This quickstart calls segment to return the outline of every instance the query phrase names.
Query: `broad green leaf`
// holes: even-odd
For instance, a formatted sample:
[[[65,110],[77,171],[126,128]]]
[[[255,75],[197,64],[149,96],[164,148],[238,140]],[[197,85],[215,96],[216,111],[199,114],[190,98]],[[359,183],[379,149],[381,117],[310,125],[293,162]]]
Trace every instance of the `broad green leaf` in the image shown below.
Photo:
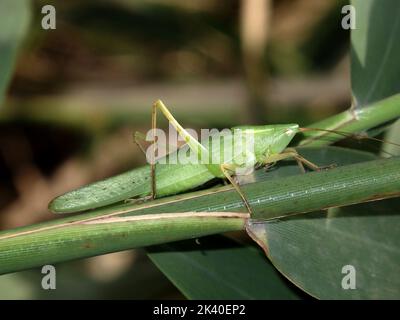
[[[14,66],[18,48],[26,33],[27,32],[30,20],[30,0],[1,0],[0,3],[0,104],[2,103],[4,96],[6,90],[12,74]]]
[[[398,276],[400,269],[400,240],[398,236],[400,231],[400,203],[399,198],[331,209],[323,212],[318,212],[265,222],[253,221],[249,229],[254,237],[262,246],[277,269],[300,288],[311,295],[323,299],[383,299],[387,298],[391,299],[400,298],[400,280]],[[349,271],[342,269],[349,265],[355,269],[355,289],[343,290],[342,281],[348,284],[349,279],[344,278]],[[343,160],[362,161],[364,157],[360,152],[359,156],[350,153],[348,157],[342,153]]]
[[[196,240],[181,241],[154,247],[149,250],[149,257],[160,269],[181,291],[187,297],[191,299],[299,299],[299,291],[285,279],[275,269],[261,251],[250,245],[242,245],[223,236],[212,236]]]
[[[351,75],[352,89],[356,107],[361,107],[386,98],[400,92],[400,43],[399,39],[400,31],[400,2],[397,0],[352,0],[351,4],[355,7],[356,17],[356,29],[351,31]]]

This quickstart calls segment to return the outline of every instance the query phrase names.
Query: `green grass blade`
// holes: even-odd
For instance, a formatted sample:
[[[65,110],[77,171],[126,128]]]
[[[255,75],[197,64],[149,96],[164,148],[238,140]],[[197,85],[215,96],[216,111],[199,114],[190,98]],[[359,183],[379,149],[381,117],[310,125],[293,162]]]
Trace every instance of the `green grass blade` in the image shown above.
[[[134,211],[127,209],[122,214],[104,219],[104,215],[111,211],[96,212],[89,215],[83,215],[78,218],[61,219],[51,222],[8,231],[0,234],[0,274],[26,269],[43,265],[103,254],[138,247],[146,246],[223,232],[242,229],[245,221],[243,218],[234,218],[213,216],[209,215],[209,217],[186,214],[180,217],[173,214],[167,217],[159,215],[152,215],[136,216]],[[132,212],[133,216],[127,217],[123,214]]]
[[[244,213],[243,203],[231,186],[161,199],[140,205],[129,205],[107,208],[76,216],[2,232],[0,236],[0,273],[12,272],[46,264],[87,257],[136,247],[140,247],[214,234],[243,229],[248,215]],[[374,160],[317,173],[299,174],[282,178],[267,174],[266,180],[242,186],[254,210],[254,219],[270,219],[296,213],[311,211],[330,206],[339,206],[371,199],[397,195],[400,190],[400,158]],[[334,161],[336,155],[341,154],[341,158],[350,159],[361,152],[348,151],[338,148],[325,148],[301,152],[312,160]],[[368,179],[359,179],[361,172],[369,172]],[[334,187],[323,188],[326,184]],[[290,168],[283,165],[284,170]],[[364,160],[372,157],[366,156]]]

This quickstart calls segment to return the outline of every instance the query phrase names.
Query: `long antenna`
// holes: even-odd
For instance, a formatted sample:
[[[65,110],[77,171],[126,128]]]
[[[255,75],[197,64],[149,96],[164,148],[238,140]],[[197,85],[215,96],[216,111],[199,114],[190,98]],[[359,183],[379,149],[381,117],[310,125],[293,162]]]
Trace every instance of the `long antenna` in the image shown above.
[[[368,140],[381,142],[393,145],[399,147],[400,147],[400,144],[395,143],[390,141],[387,141],[383,139],[373,138],[375,137],[370,137],[364,134],[359,134],[346,132],[335,130],[328,129],[312,128],[307,128],[303,127],[298,129],[301,132],[317,131],[336,134],[347,138],[351,138],[361,140]],[[395,155],[383,150],[379,150],[382,152],[388,155],[393,156]],[[369,145],[373,147],[377,152],[378,150],[376,146]]]
[[[304,127],[300,128],[299,129],[300,132],[315,131],[325,132],[330,133],[341,135],[348,138],[355,138],[360,140],[365,139],[381,142],[387,143],[393,145],[400,147],[400,144],[395,143],[390,141],[386,141],[386,140],[367,136],[364,134],[359,134],[346,132],[335,130],[326,129],[314,128],[309,128]]]

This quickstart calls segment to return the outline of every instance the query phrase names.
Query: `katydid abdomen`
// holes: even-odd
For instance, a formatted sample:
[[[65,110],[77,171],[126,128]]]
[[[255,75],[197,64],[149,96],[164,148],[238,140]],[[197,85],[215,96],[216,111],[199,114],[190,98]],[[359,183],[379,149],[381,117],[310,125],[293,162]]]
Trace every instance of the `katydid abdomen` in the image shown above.
[[[110,178],[90,184],[62,195],[52,200],[49,205],[49,209],[55,213],[66,213],[77,212],[105,206],[131,198],[147,196],[151,194],[150,171],[150,166],[146,165],[126,172]],[[161,164],[157,166],[156,174],[157,194],[160,197],[180,193],[197,187],[214,178],[205,165],[197,164]]]

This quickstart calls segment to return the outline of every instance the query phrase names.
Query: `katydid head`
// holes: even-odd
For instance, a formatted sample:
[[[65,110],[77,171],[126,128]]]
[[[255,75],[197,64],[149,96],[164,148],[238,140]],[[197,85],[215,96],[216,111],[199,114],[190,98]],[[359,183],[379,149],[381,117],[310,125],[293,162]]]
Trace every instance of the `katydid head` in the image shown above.
[[[244,135],[249,141],[252,139],[254,154],[258,163],[267,157],[271,155],[281,153],[289,144],[293,138],[299,130],[299,124],[279,124],[277,125],[251,126],[241,126],[233,128],[234,131],[240,130],[242,135]]]

